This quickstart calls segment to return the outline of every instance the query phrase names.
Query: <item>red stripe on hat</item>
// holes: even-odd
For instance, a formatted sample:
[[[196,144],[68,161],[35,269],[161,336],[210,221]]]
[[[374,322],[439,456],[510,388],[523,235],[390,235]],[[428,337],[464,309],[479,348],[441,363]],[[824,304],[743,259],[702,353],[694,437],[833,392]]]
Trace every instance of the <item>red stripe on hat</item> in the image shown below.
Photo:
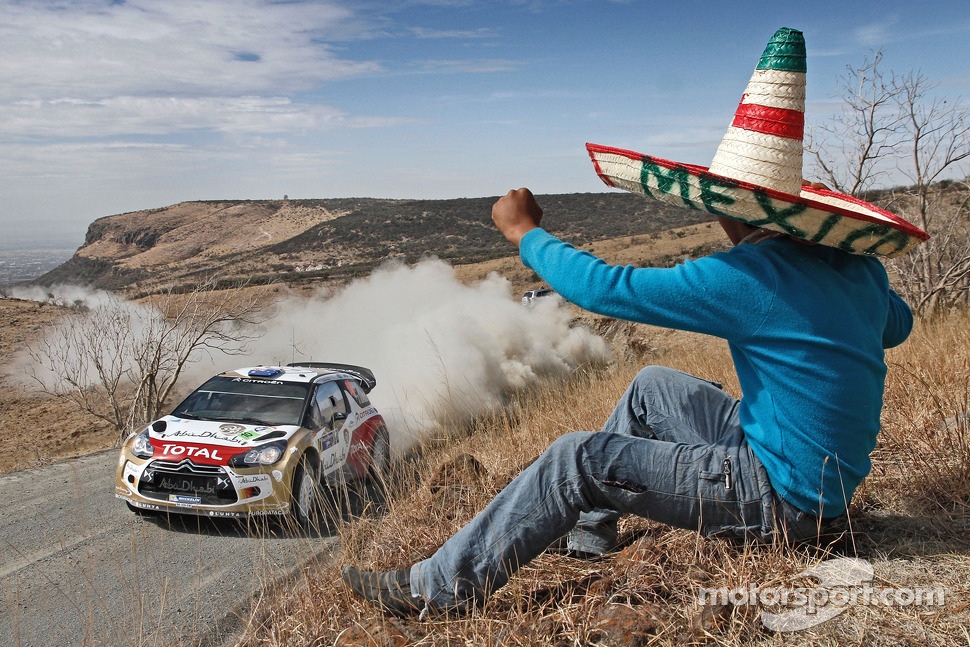
[[[731,126],[768,135],[798,140],[803,140],[804,124],[804,114],[800,111],[745,103],[742,98]]]

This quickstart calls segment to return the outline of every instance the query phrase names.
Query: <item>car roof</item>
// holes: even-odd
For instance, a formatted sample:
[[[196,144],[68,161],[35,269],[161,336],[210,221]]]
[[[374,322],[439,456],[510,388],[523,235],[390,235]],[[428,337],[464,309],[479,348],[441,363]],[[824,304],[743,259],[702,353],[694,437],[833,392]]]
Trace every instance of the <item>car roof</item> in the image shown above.
[[[293,363],[286,366],[270,365],[263,365],[240,368],[219,373],[219,377],[299,383],[317,383],[345,379],[352,379],[360,383],[365,392],[369,392],[376,384],[376,380],[370,370],[362,367],[348,365],[313,362]]]
[[[226,371],[219,374],[220,377],[256,379],[261,380],[273,380],[287,382],[308,383],[316,381],[327,381],[316,379],[321,376],[333,379],[353,377],[345,373],[337,371],[317,368],[301,367],[259,366],[252,366]]]

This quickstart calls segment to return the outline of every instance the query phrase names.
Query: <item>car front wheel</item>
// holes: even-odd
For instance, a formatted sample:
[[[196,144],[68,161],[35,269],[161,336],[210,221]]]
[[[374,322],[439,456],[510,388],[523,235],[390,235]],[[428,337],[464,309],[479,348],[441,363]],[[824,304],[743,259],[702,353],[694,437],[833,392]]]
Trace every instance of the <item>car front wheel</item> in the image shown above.
[[[294,473],[291,502],[294,518],[298,525],[305,529],[310,529],[317,523],[321,501],[320,496],[320,487],[317,469],[311,460],[304,456],[300,461]]]

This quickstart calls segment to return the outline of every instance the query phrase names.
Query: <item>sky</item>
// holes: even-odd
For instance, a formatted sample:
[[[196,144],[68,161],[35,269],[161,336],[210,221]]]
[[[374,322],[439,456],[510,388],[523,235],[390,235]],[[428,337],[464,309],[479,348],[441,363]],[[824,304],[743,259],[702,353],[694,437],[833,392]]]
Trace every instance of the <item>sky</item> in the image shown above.
[[[823,121],[839,108],[839,75],[882,50],[883,69],[902,74],[918,70],[936,85],[938,95],[966,102],[970,93],[970,3],[965,0],[750,1],[658,2],[651,0],[210,0],[0,0],[0,248],[81,246],[87,226],[99,217],[193,200],[364,197],[428,199],[495,196],[524,185],[539,194],[608,191],[594,173],[583,145],[591,141],[707,167],[766,43],[778,27],[803,30],[808,52],[807,124]]]

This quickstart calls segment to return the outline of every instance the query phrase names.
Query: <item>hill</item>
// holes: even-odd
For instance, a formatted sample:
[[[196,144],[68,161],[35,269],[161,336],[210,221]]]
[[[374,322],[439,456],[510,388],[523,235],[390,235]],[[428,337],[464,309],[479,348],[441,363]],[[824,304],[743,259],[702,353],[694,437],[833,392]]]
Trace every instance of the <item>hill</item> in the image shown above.
[[[456,265],[481,262],[509,256],[509,246],[491,223],[491,209],[496,197],[439,200],[401,200],[361,198],[271,201],[265,200],[184,202],[167,207],[107,216],[90,224],[85,241],[69,261],[33,281],[46,286],[62,283],[80,284],[137,295],[148,293],[162,286],[193,285],[203,278],[259,283],[279,281],[291,284],[345,280],[365,275],[390,257],[412,263],[426,256],[435,256]],[[551,232],[579,245],[626,236],[649,234],[714,219],[710,214],[674,207],[627,193],[538,195],[546,215],[543,223]]]

